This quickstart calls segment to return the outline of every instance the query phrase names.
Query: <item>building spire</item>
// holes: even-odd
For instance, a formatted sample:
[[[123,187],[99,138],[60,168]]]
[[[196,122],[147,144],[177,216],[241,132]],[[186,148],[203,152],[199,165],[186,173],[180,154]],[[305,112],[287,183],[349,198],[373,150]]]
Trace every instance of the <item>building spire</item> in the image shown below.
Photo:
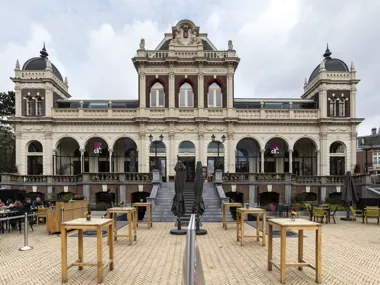
[[[19,61],[17,58],[15,68],[16,70],[20,70],[20,66]]]
[[[330,57],[332,53],[331,52],[329,49],[328,42],[327,45],[325,53],[322,55],[327,59],[331,59],[331,57]]]
[[[49,54],[47,52],[45,46],[45,42],[44,42],[42,50],[40,52],[40,57],[45,58],[47,58]]]
[[[355,67],[353,61],[351,63],[351,71],[355,71]]]

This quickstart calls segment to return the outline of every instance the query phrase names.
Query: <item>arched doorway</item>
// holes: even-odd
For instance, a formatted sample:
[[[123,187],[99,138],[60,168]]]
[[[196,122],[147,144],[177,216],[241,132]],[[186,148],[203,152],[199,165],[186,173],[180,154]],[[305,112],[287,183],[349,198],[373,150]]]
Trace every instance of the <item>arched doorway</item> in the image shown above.
[[[53,157],[55,164],[55,171],[54,171],[56,175],[77,175],[81,173],[81,156],[79,143],[74,139],[70,137],[66,137],[61,139],[57,145],[56,153]]]
[[[278,204],[279,202],[279,193],[275,192],[261,192],[259,196],[260,202],[260,206],[265,206],[271,204],[269,203]]]
[[[118,139],[114,144],[113,149],[112,162],[112,166],[113,172],[121,173],[132,172],[138,172],[138,158],[137,145],[133,140],[129,138],[124,137]]]
[[[260,173],[261,171],[260,145],[257,141],[251,138],[242,138],[238,143],[236,149],[236,173],[240,172],[253,173]]]
[[[108,145],[103,138],[95,137],[90,139],[89,139],[85,145],[84,164],[84,172],[96,173],[105,172],[110,172],[109,153]]]
[[[307,138],[301,138],[295,143],[293,153],[293,174],[300,175],[300,176],[305,175],[317,175],[317,164],[316,147],[314,143],[311,139]]]
[[[289,159],[288,146],[286,142],[281,138],[272,138],[267,142],[265,146],[264,161],[264,173],[285,173],[289,172]]]
[[[344,175],[345,173],[345,166],[346,148],[344,144],[340,142],[335,142],[331,144],[330,149],[330,175]]]
[[[208,170],[207,168],[208,175],[213,175],[216,169],[224,171],[224,146],[222,142],[220,141],[213,141],[209,143],[207,150],[207,164]]]
[[[186,169],[186,181],[188,182],[192,182],[194,181],[195,171],[195,146],[192,142],[188,141],[184,141],[180,143],[179,148],[178,155],[178,159],[185,165]]]
[[[42,144],[38,141],[32,141],[28,144],[27,149],[27,174],[30,175],[42,175],[43,173],[43,149]]]
[[[158,169],[162,177],[163,182],[166,182],[166,148],[165,143],[159,140],[152,141],[152,142],[150,146],[149,157],[150,173],[154,169]]]

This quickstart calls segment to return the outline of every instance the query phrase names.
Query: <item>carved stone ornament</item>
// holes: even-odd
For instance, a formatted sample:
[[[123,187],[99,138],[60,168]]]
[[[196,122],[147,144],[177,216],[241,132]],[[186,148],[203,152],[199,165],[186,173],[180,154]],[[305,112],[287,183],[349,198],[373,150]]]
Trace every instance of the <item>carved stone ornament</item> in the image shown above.
[[[139,49],[141,50],[145,50],[145,39],[141,39],[140,42]]]
[[[229,40],[228,43],[228,50],[233,50],[233,45],[232,40]]]

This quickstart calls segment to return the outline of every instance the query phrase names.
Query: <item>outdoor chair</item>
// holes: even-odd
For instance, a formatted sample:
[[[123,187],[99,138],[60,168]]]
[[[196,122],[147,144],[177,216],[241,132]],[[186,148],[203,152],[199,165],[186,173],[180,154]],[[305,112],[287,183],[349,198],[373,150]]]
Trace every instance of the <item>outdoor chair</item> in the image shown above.
[[[309,219],[311,222],[313,215],[312,208],[311,204],[307,203],[304,204],[305,209],[309,212]]]
[[[357,210],[352,206],[349,207],[352,214],[352,221],[356,221],[356,217],[363,217],[363,222],[364,220],[364,215],[362,210]]]
[[[39,224],[39,220],[40,218],[44,218],[46,223],[48,208],[38,208],[37,215],[37,225]]]
[[[337,211],[338,207],[338,205],[335,205],[335,207],[333,211],[331,211],[334,206],[333,205],[330,209],[329,207],[330,214],[329,217],[330,221],[328,222],[331,222],[331,217],[333,218],[334,224],[336,224],[335,215]]]
[[[315,221],[317,217],[317,223],[319,218],[323,219],[322,220],[322,223],[327,223],[327,218],[325,213],[325,209],[323,208],[314,207],[313,210],[314,221]]]
[[[379,207],[375,206],[367,206],[364,212],[365,225],[366,224],[368,224],[368,218],[376,218],[377,220],[377,224],[379,225],[380,216],[379,215]]]

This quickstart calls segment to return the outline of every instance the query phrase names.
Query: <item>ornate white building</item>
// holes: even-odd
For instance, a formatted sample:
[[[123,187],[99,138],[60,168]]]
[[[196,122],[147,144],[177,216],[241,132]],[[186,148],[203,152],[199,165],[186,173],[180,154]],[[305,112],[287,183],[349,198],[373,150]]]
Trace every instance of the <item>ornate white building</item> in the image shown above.
[[[240,60],[230,40],[226,50],[218,50],[191,20],[181,20],[154,50],[147,50],[143,38],[136,55],[132,60],[138,74],[138,95],[136,100],[71,100],[67,78],[63,79],[59,71],[50,61],[44,46],[40,57],[30,59],[21,68],[17,61],[14,78],[16,97],[16,165],[20,175],[77,175],[81,173],[148,173],[154,168],[159,168],[164,180],[168,180],[175,175],[174,167],[178,158],[187,165],[187,177],[190,181],[194,174],[195,161],[201,161],[207,168],[207,176],[211,177],[216,168],[223,169],[226,180],[234,173],[288,173],[300,176],[316,176],[343,175],[348,170],[354,171],[356,163],[356,149],[357,125],[363,120],[356,117],[356,72],[353,63],[350,68],[342,61],[331,57],[331,52],[327,49],[322,60],[304,83],[304,92],[289,99],[279,98],[264,99],[256,98],[236,98],[234,92],[234,76]]]

